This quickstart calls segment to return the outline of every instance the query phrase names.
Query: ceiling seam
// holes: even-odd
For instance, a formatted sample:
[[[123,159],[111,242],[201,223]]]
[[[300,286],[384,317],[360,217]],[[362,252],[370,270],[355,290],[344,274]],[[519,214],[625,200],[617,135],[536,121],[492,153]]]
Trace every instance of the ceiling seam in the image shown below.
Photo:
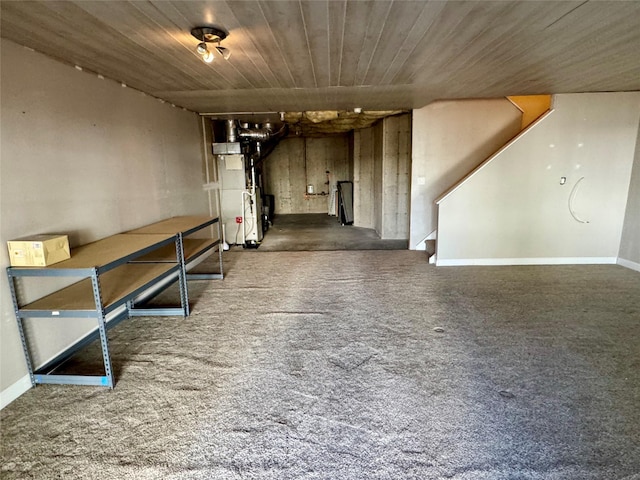
[[[345,26],[346,22],[347,3],[346,1],[342,4],[344,5],[343,12],[342,31],[341,35],[340,52],[340,56],[338,64],[338,77],[337,86],[341,86],[342,60],[343,62],[344,54],[343,56],[344,50]]]
[[[277,88],[277,78],[274,74],[269,65],[256,47],[256,51],[271,74],[276,83],[275,84],[271,81],[262,73],[262,69],[258,67],[258,66],[254,60],[245,54],[245,59],[247,57],[256,70],[269,86],[271,88]],[[230,14],[235,20],[238,26],[238,30],[241,30],[249,41],[255,46],[256,43],[253,38],[250,32],[244,27],[243,27],[235,13],[229,6],[229,3],[225,1],[225,5],[227,5]],[[252,84],[253,88],[261,88],[256,86]],[[240,48],[240,50],[244,53],[244,49]]]
[[[387,10],[384,21],[382,24],[384,26],[380,30],[379,34],[371,54],[369,61],[365,70],[364,75],[361,82],[359,82],[360,86],[364,86],[364,83],[368,75],[369,70],[374,57],[375,57],[375,53],[382,37],[383,30],[386,23],[389,17],[393,3],[393,1],[391,1]]]
[[[588,0],[583,1],[583,2],[564,14],[558,18],[550,24],[546,26],[543,30],[546,30],[560,21],[569,15],[570,15],[578,9],[585,5],[585,4],[589,2],[589,0]]]
[[[416,26],[418,22],[418,20],[422,15],[426,8],[427,4],[425,3],[419,15],[415,16],[414,20],[412,25],[399,48],[397,49],[395,54],[392,60],[388,65],[384,73],[381,78],[380,83],[383,84],[386,77],[388,73],[398,57],[403,48],[407,42],[412,32]]]
[[[314,85],[317,89],[318,85],[317,78],[316,76],[314,63],[310,45],[306,22],[304,17],[304,13],[301,2],[300,0],[298,2],[301,17],[305,34],[305,38],[307,46],[307,50],[309,53],[309,57],[314,81]]]
[[[284,64],[291,80],[293,84],[293,88],[297,88],[296,81],[290,69],[285,56],[274,34],[270,24],[266,17],[260,1],[258,1],[258,6],[265,22],[265,24],[269,26],[269,31],[274,43],[277,47]]]

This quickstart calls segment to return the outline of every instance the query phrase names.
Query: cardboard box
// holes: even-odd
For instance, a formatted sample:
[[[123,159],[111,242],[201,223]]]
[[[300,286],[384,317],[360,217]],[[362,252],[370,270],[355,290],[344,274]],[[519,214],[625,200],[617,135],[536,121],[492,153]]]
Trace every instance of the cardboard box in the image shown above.
[[[70,258],[70,249],[67,235],[43,235],[35,235],[19,239],[8,241],[8,247],[11,266],[47,266]]]

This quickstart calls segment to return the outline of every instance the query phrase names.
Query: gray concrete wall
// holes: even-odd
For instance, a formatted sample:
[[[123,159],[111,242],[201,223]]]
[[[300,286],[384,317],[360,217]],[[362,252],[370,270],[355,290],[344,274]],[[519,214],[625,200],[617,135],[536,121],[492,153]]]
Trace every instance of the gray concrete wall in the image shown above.
[[[416,249],[421,241],[436,228],[437,220],[435,200],[444,193],[474,168],[493,154],[520,131],[521,112],[506,99],[441,101],[413,111],[412,134],[412,161],[410,235],[409,248]]]
[[[640,270],[640,129],[639,127],[635,148],[635,155],[628,196],[624,223],[619,255],[620,258],[628,262],[632,262],[635,269]]]
[[[386,117],[383,121],[383,169],[382,226],[381,239],[409,239],[409,194],[411,167],[411,118],[409,114]]]
[[[373,186],[373,208],[374,228],[380,237],[382,237],[383,231],[383,180],[384,132],[384,122],[380,121],[372,127],[373,133]]]
[[[208,213],[207,195],[203,190],[203,149],[200,120],[196,114],[179,109],[108,80],[80,71],[2,39],[1,72],[1,120],[0,241],[4,246],[7,240],[37,233],[68,233],[73,247],[174,215]],[[0,276],[1,311],[0,338],[0,389],[3,399],[12,394],[27,373],[5,274]],[[36,362],[46,361],[96,325],[95,321],[79,319],[28,322]],[[46,279],[30,279],[24,300],[29,301],[57,287]],[[8,264],[8,255],[5,247],[0,261],[2,272]]]
[[[326,170],[330,172],[331,179],[336,181],[347,180],[351,179],[349,154],[349,136],[345,134],[316,138],[287,138],[281,141],[265,161],[264,166],[266,183],[265,187],[266,192],[275,196],[275,214],[324,213],[328,213],[328,197],[315,195],[305,195],[308,184],[313,185],[314,193],[329,192]]]
[[[374,137],[374,129],[372,127],[364,129],[356,130],[354,136],[354,225],[359,227],[368,228],[375,228],[374,209],[374,161],[373,157]]]
[[[569,94],[555,96],[553,112],[516,140],[441,201],[439,211],[437,253],[438,265],[473,264],[583,263],[615,263],[619,253],[640,116],[640,92],[631,93]],[[630,233],[636,221],[630,221],[628,225]]]

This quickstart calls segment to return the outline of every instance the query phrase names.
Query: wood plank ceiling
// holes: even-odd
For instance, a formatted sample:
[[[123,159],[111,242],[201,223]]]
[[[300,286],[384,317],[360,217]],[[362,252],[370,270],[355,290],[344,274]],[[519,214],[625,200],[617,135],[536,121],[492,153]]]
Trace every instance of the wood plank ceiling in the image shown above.
[[[640,90],[640,1],[306,1],[4,1],[0,2],[2,37],[197,112],[236,112],[338,110],[359,107],[369,110],[417,109],[437,99],[498,97],[509,95],[571,92]],[[190,35],[191,28],[203,25],[216,26],[230,32],[222,44],[232,51],[231,59],[205,64],[194,51],[198,41]]]

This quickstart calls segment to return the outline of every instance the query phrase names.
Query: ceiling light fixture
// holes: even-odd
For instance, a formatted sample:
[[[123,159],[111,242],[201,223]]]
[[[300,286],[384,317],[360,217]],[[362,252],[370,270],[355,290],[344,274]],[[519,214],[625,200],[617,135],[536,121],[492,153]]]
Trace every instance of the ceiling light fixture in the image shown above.
[[[226,60],[230,57],[231,53],[227,48],[220,46],[220,42],[227,37],[227,33],[215,27],[196,27],[191,30],[191,35],[200,41],[196,48],[196,52],[201,56],[204,62],[211,63],[215,57],[214,52],[210,50],[207,44],[214,42],[218,44],[214,49]]]

